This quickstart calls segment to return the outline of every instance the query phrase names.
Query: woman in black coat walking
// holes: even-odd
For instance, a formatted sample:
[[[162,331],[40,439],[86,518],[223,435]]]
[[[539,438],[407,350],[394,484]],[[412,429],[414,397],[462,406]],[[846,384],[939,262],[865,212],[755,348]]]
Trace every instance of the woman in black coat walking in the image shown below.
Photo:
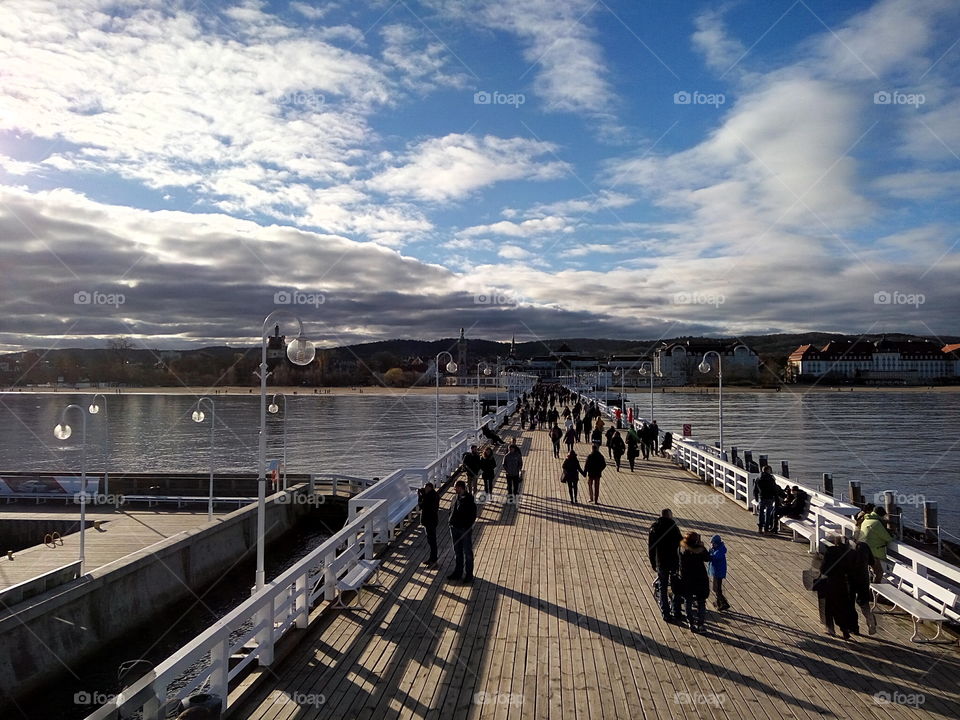
[[[438,550],[436,533],[439,513],[439,494],[435,491],[433,483],[428,482],[418,492],[418,496],[420,511],[420,523],[424,527],[430,551],[430,557],[423,563],[428,566],[434,566],[438,559]]]
[[[625,443],[619,431],[614,430],[614,433],[609,442],[610,448],[612,452],[617,471],[620,470],[622,457],[626,449]]]
[[[684,598],[686,616],[690,623],[690,631],[695,632],[703,632],[704,626],[706,601],[709,596],[709,580],[706,565],[709,560],[709,554],[698,533],[688,532],[680,544],[680,590]],[[694,605],[696,606],[696,615],[692,614]]]
[[[480,464],[481,475],[484,483],[484,489],[487,496],[492,495],[497,468],[496,458],[491,447],[488,446],[484,451]]]
[[[853,564],[855,560],[853,553],[840,536],[832,535],[827,538],[828,548],[824,551],[820,569],[820,576],[817,588],[823,622],[828,635],[835,635],[835,626],[839,626],[844,640],[849,640],[852,633],[857,632],[858,626],[854,595],[851,591],[851,579],[853,586],[857,586],[857,578],[852,576]]]
[[[578,482],[581,475],[585,475],[586,473],[581,464],[575,451],[571,449],[561,466],[561,481],[567,485],[572,505],[578,503]]]

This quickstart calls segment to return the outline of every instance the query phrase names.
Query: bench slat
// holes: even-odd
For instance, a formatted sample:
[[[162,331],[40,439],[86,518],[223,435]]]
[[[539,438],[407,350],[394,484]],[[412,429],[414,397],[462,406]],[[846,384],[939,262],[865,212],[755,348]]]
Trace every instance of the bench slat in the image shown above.
[[[912,596],[888,584],[871,584],[872,590],[920,620],[935,622],[947,621],[947,618]]]

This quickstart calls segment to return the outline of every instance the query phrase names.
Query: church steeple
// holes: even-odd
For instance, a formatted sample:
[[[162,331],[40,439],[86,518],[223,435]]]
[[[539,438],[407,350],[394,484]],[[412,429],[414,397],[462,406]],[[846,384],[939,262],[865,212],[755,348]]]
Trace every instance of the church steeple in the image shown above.
[[[515,334],[511,338],[510,350],[509,354],[511,358],[515,357],[516,353],[516,347]]]

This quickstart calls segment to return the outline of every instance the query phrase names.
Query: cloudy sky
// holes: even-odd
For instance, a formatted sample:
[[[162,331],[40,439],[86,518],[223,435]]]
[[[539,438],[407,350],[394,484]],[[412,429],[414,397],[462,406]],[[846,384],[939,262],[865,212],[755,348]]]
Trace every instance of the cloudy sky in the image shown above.
[[[256,342],[264,315],[279,308],[295,311],[321,343],[337,344],[395,337],[447,338],[466,325],[469,335],[519,340],[579,336],[638,338],[809,330],[959,334],[960,20],[955,0],[734,0],[730,3],[614,0],[407,0],[366,2],[163,0],[3,0],[0,11],[0,348],[102,346],[107,339],[127,335],[152,348]]]

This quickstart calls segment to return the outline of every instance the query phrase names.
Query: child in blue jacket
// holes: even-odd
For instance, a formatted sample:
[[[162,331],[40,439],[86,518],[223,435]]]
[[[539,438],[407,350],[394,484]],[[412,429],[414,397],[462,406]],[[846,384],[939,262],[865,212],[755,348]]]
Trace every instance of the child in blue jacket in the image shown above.
[[[719,535],[714,535],[711,539],[711,547],[709,551],[710,563],[709,568],[710,574],[713,578],[713,590],[717,611],[723,611],[727,610],[731,607],[723,594],[722,585],[727,573],[727,562],[726,557],[727,549]]]

